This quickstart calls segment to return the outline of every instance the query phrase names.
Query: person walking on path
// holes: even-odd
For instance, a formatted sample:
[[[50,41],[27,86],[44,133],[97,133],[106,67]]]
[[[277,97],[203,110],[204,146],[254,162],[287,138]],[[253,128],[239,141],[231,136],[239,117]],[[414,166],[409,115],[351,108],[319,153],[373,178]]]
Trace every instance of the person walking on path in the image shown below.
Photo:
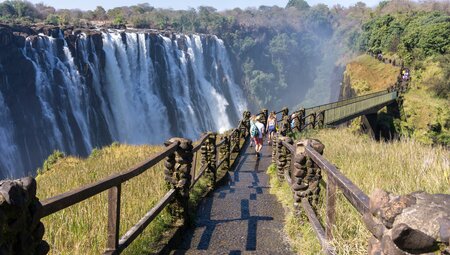
[[[259,115],[258,117],[254,116],[250,119],[250,134],[255,144],[255,149],[256,155],[259,159],[260,155],[261,157],[260,152],[263,146],[263,136],[264,130],[265,132],[264,126],[259,120]]]
[[[267,124],[267,128],[266,131],[268,134],[268,144],[270,145],[272,141],[274,135],[276,131],[276,125],[277,123],[276,116],[275,112],[271,112],[268,118]]]

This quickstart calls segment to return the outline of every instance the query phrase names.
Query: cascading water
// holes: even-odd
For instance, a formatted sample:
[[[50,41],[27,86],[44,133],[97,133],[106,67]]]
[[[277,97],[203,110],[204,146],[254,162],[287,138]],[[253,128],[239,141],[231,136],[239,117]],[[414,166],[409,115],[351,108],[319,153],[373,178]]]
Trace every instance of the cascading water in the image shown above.
[[[204,131],[222,131],[233,127],[246,106],[241,88],[236,83],[223,41],[214,36],[178,35],[171,38],[156,34],[109,31],[100,33],[95,36],[78,33],[75,40],[64,39],[62,35],[57,38],[41,35],[27,38],[24,48],[20,48],[17,58],[31,68],[27,79],[22,79],[14,73],[0,67],[0,177],[19,177],[33,172],[53,150],[61,150],[69,154],[85,156],[95,147],[100,147],[115,141],[134,144],[152,143],[159,144],[173,135],[195,139]],[[23,87],[15,92],[10,82]]]

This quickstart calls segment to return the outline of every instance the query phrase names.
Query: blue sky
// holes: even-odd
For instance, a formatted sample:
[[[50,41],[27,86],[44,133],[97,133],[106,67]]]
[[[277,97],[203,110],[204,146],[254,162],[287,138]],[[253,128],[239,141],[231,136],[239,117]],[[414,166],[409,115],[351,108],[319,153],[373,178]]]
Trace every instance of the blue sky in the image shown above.
[[[263,5],[271,6],[276,5],[284,7],[289,0],[192,0],[188,1],[184,0],[155,0],[151,1],[139,0],[88,0],[90,1],[83,0],[79,1],[71,0],[73,1],[63,0],[31,0],[32,3],[44,3],[52,6],[58,9],[68,8],[69,9],[73,9],[77,8],[83,10],[90,10],[95,9],[96,6],[100,5],[107,9],[109,9],[120,6],[128,6],[140,3],[148,3],[153,6],[162,8],[185,9],[190,7],[207,6],[212,6],[219,10],[230,9],[237,7],[243,8],[250,7],[256,7]],[[338,3],[344,6],[354,5],[359,0],[306,0],[310,5],[314,5],[318,3],[324,3],[330,6],[332,6]],[[380,0],[361,0],[369,6],[375,6]]]

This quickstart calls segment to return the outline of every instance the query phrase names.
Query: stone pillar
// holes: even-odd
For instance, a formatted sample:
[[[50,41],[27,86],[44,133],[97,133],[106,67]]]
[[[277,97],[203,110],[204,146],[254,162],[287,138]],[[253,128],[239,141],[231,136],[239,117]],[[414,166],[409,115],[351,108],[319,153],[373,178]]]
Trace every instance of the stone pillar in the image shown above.
[[[183,219],[185,225],[189,223],[188,208],[189,192],[191,181],[191,176],[190,174],[192,165],[193,155],[192,148],[193,150],[192,141],[184,138],[173,138],[164,143],[167,147],[175,143],[179,144],[178,148],[174,154],[169,155],[166,159],[164,166],[165,179],[170,187],[176,189],[175,199],[169,206],[169,211],[175,217],[173,218]]]
[[[251,113],[248,111],[244,111],[243,113],[242,126],[245,130],[244,129],[241,133],[246,137],[249,135],[250,131],[250,121]]]
[[[281,116],[282,119],[287,116],[289,116],[289,109],[287,107],[283,107],[285,108],[282,108],[281,112],[282,114],[282,118]]]
[[[268,113],[268,109],[262,109],[260,112],[260,122],[265,126],[263,127],[267,127]]]
[[[235,146],[234,148],[235,148],[233,152],[239,152],[240,150],[240,141],[241,133],[239,129],[235,129],[236,131],[231,138],[232,142],[232,147]]]
[[[209,137],[207,141],[208,157],[207,162],[208,160],[208,167],[206,171],[206,175],[210,182],[208,186],[209,186],[210,190],[213,190],[215,186],[216,180],[216,175],[217,171],[216,164],[217,160],[216,151],[216,134],[214,133],[209,133]]]
[[[281,136],[287,136],[290,131],[290,120],[289,116],[284,116],[279,126],[279,132]]]
[[[305,147],[309,145],[315,149],[318,153],[323,154],[324,146],[319,140],[313,139],[309,139],[300,141],[296,145],[296,153],[294,161],[294,169],[291,176],[292,180],[292,188],[294,191],[294,198],[296,202],[301,202],[302,198],[308,198],[309,202],[314,206],[318,203],[320,188],[319,184],[321,179],[322,179],[321,170],[314,162],[310,157],[308,157],[305,151]]]
[[[224,143],[220,148],[220,150],[221,158],[225,160],[222,166],[225,171],[229,171],[230,169],[230,144],[229,140],[227,136],[224,136],[223,138],[225,142]]]
[[[449,242],[450,240],[450,194],[430,194],[423,192],[415,192],[410,194],[398,196],[382,190],[377,189],[370,195],[370,213],[364,215],[364,220],[368,226],[373,229],[378,229],[377,235],[371,238],[369,242],[369,249],[368,254],[392,255],[427,254],[450,254]],[[367,223],[368,218],[373,219],[371,224]]]
[[[320,129],[324,128],[325,124],[325,111],[321,111],[318,116],[318,121],[317,119],[318,124],[318,128]]]
[[[37,183],[31,176],[17,180],[8,180],[0,181],[0,254],[11,255],[19,254],[30,255],[36,254],[40,255],[47,254],[49,250],[49,246],[46,242],[42,240],[45,230],[43,223],[40,220],[42,206],[36,195]]]
[[[285,179],[284,173],[285,169],[287,166],[288,162],[288,158],[287,151],[283,145],[282,143],[283,141],[287,141],[288,137],[283,136],[279,135],[276,142],[277,154],[276,152],[277,158],[277,176],[279,181],[281,181]]]
[[[311,127],[314,129],[316,128],[316,123],[317,125],[316,120],[316,113],[314,112],[315,113],[311,113],[310,118]]]
[[[276,164],[277,160],[277,140],[278,134],[275,133],[273,136],[272,141],[272,164]]]
[[[298,116],[299,121],[298,124],[298,128],[299,132],[301,132],[305,126],[305,109],[303,108],[302,107],[299,111]]]

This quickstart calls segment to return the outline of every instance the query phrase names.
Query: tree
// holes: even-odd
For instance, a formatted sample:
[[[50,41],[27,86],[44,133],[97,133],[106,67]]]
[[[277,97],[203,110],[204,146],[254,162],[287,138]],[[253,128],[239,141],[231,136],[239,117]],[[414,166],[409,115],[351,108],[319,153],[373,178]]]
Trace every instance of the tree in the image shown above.
[[[107,14],[105,10],[102,6],[97,6],[95,10],[93,12],[93,18],[99,20],[103,20],[107,19]]]
[[[8,1],[4,1],[6,2],[0,3],[0,16],[5,17],[12,17],[17,16],[17,14],[16,10],[12,4],[12,3]]]
[[[289,0],[289,1],[286,6],[286,8],[290,8],[293,7],[298,9],[299,10],[306,10],[310,8],[309,4],[304,0]]]

